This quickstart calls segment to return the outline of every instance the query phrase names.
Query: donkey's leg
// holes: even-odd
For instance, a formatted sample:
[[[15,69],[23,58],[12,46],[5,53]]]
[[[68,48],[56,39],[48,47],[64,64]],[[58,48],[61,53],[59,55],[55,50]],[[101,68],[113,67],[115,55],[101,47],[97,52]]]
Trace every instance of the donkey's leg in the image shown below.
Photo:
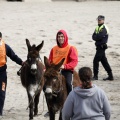
[[[62,120],[62,110],[60,110],[59,120]]]
[[[35,96],[34,105],[35,105],[34,108],[35,106],[34,111],[34,116],[38,114],[38,106],[39,100],[40,92]]]
[[[55,120],[55,112],[51,109],[53,108],[50,108],[49,113],[50,120]]]
[[[34,106],[34,102],[32,97],[28,92],[29,104],[29,119],[32,120],[33,120],[33,114]]]

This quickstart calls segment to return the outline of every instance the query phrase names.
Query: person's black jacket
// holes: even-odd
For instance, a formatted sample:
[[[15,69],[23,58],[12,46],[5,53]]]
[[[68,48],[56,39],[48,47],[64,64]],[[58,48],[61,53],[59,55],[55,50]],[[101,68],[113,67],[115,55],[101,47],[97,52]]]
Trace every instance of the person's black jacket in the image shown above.
[[[6,55],[13,61],[20,65],[22,65],[22,60],[17,56],[9,45],[5,44],[6,50]],[[2,72],[6,70],[7,69],[7,65],[5,64],[4,66],[0,67],[0,72]]]
[[[92,38],[95,42],[96,40],[95,45],[97,46],[102,45],[107,43],[108,39],[107,28],[106,30],[105,25],[102,30],[97,34],[94,32],[92,36]]]

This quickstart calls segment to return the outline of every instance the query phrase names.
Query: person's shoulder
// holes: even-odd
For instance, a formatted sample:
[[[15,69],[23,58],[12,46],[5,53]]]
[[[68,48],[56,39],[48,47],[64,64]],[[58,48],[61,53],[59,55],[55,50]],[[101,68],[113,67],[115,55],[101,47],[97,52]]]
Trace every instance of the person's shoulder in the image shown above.
[[[75,91],[73,90],[69,93],[70,94],[68,95],[73,97],[75,95]],[[75,89],[75,88],[74,87],[74,89]]]
[[[95,87],[98,93],[98,94],[103,95],[105,95],[105,91],[101,88],[98,86],[94,84]]]
[[[109,27],[105,24],[102,24],[106,27]]]
[[[53,51],[57,46],[58,45],[54,46],[51,48],[51,51]]]
[[[73,100],[77,97],[75,97],[76,95],[75,91],[72,90],[69,94],[68,97],[71,101],[75,101]]]
[[[6,49],[10,49],[10,46],[9,45],[5,43],[5,45]]]
[[[72,45],[68,45],[70,46],[70,49],[76,50],[78,49],[74,46]]]
[[[104,23],[104,28],[108,30],[108,26],[105,24]]]
[[[78,51],[76,47],[74,46],[70,46],[70,52],[77,53],[78,55]]]
[[[57,47],[59,46],[56,45],[51,48],[53,49]]]

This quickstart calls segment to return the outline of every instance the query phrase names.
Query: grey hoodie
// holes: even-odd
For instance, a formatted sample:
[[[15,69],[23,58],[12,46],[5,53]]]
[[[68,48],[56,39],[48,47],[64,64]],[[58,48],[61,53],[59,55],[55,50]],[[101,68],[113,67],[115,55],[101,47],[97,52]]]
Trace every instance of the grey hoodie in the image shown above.
[[[63,120],[110,120],[110,105],[104,91],[95,85],[92,85],[92,88],[88,89],[82,89],[79,87],[74,88],[74,90],[70,92],[70,93],[67,98],[64,104],[62,112],[62,116]]]

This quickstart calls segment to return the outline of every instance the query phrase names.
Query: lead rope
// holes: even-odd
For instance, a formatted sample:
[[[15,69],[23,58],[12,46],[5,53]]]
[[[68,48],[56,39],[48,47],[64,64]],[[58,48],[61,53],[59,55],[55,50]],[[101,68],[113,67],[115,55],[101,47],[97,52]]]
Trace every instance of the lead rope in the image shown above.
[[[21,74],[21,72],[22,68],[26,65],[28,65],[27,61],[27,59],[18,71],[17,70],[17,75],[20,76]]]
[[[73,73],[72,76],[72,81],[71,82],[72,90],[73,92],[73,86],[74,88],[73,83]]]
[[[44,100],[45,96],[43,92],[43,109],[41,113],[37,115],[42,115],[42,114],[44,111]],[[39,59],[40,59],[42,64],[43,64],[42,60],[39,54]]]
[[[42,114],[44,111],[44,100],[45,96],[43,92],[43,108],[40,114],[37,115],[42,115]]]

